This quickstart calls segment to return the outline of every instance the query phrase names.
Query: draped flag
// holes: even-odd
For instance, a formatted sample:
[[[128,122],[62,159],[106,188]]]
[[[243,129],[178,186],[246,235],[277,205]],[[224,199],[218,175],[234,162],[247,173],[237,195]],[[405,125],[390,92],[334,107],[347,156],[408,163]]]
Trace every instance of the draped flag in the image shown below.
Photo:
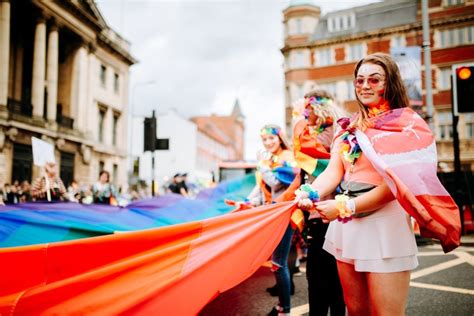
[[[156,198],[138,201],[130,204],[126,208],[96,204],[88,205],[73,203],[27,203],[0,207],[0,247],[10,247],[68,240],[110,234],[117,232],[138,230],[164,226],[199,220],[227,213],[233,209],[224,203],[224,199],[242,200],[248,195],[255,183],[254,175],[245,178],[223,182],[215,188],[202,191],[195,199],[186,199],[179,195],[171,194]]]
[[[364,154],[371,162],[374,167],[384,178],[396,198],[406,211],[419,223],[421,236],[439,239],[445,252],[449,252],[459,246],[461,229],[459,209],[449,194],[442,185],[437,176],[437,156],[435,139],[429,127],[419,115],[409,108],[391,110],[388,114],[373,118],[373,125],[364,132],[357,130],[356,135],[359,144]]]
[[[316,136],[310,134],[306,120],[302,119],[296,123],[293,131],[294,155],[297,162],[298,166],[305,170],[309,175],[317,176],[324,171],[328,164],[330,156],[330,154],[318,140]],[[324,136],[333,137],[332,132],[325,131]],[[331,143],[330,139],[327,143]]]
[[[61,242],[0,249],[0,315],[24,315],[77,314],[100,315],[132,314],[149,315],[195,315],[211,300],[220,293],[236,285],[254,273],[268,258],[280,240],[287,227],[292,209],[296,206],[292,202],[283,202],[202,220],[153,229]]]

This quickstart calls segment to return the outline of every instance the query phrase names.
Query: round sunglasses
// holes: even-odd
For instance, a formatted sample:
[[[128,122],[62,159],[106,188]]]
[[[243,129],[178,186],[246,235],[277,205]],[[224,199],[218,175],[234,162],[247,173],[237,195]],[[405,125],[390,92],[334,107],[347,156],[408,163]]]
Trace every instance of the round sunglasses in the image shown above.
[[[383,79],[376,77],[368,77],[366,78],[355,78],[353,82],[355,87],[359,88],[363,86],[365,81],[372,87],[377,87],[380,83],[384,81]]]

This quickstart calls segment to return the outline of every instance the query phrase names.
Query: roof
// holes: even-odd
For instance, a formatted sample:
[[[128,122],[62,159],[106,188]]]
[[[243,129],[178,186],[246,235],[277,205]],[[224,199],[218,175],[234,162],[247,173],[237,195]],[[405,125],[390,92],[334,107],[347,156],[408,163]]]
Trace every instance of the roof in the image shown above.
[[[220,143],[225,145],[232,143],[232,139],[213,121],[213,117],[206,117],[203,116],[199,117],[194,117],[190,119],[197,125],[199,131],[203,132],[205,134]]]
[[[392,0],[382,2],[331,12],[321,17],[319,22],[311,39],[313,41],[318,41],[328,39],[332,39],[335,37],[353,35],[385,28],[405,25],[417,22],[417,12],[418,6],[417,1],[407,0]],[[332,17],[348,14],[354,13],[356,18],[355,27],[335,32],[328,32],[328,20]]]
[[[240,102],[239,102],[238,98],[236,98],[232,112],[232,116],[234,116],[238,118],[245,118],[245,117],[242,112],[242,110],[240,106]]]
[[[287,7],[302,6],[309,5],[313,6],[317,6],[316,5],[314,0],[290,0],[289,6]]]

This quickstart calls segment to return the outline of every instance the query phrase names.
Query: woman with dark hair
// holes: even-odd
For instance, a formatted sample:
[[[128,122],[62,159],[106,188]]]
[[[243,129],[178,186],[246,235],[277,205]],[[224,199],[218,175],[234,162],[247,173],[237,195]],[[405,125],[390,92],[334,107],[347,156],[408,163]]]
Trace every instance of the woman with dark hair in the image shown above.
[[[457,207],[436,176],[436,145],[429,127],[414,111],[408,108],[409,102],[397,65],[388,54],[377,53],[368,56],[357,63],[354,74],[354,84],[359,110],[351,119],[345,118],[338,121],[342,130],[335,138],[328,167],[311,185],[297,192],[298,205],[305,210],[316,209],[324,221],[330,222],[323,248],[335,257],[349,315],[403,315],[408,295],[411,270],[418,266],[417,247],[408,213],[418,221],[423,232],[440,239],[445,251],[450,251],[459,245],[460,222]],[[315,196],[314,189],[323,197],[332,193],[339,184],[342,192],[332,199],[322,201],[310,200],[308,192]]]
[[[116,205],[117,192],[114,186],[110,182],[110,174],[108,171],[102,170],[99,175],[99,181],[94,184],[93,189],[93,197],[94,203],[105,204],[109,204]]]

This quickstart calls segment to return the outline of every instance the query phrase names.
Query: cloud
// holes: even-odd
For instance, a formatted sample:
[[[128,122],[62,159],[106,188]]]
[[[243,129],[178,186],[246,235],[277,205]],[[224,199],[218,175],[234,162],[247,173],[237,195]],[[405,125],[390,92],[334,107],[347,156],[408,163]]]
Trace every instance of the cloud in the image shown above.
[[[280,52],[283,42],[282,10],[288,5],[289,1],[272,0],[168,1],[139,1],[95,0],[108,24],[130,41],[132,45],[132,53],[140,62],[131,69],[131,101],[135,115],[149,115],[152,109],[163,112],[174,107],[183,116],[219,114],[229,115],[238,96],[246,121],[246,157],[253,159],[260,144],[258,129],[268,123],[284,124],[284,88],[283,57]],[[355,1],[323,1],[317,2],[324,8],[349,7],[355,5]],[[141,86],[140,82],[146,82],[153,79],[157,84]]]

